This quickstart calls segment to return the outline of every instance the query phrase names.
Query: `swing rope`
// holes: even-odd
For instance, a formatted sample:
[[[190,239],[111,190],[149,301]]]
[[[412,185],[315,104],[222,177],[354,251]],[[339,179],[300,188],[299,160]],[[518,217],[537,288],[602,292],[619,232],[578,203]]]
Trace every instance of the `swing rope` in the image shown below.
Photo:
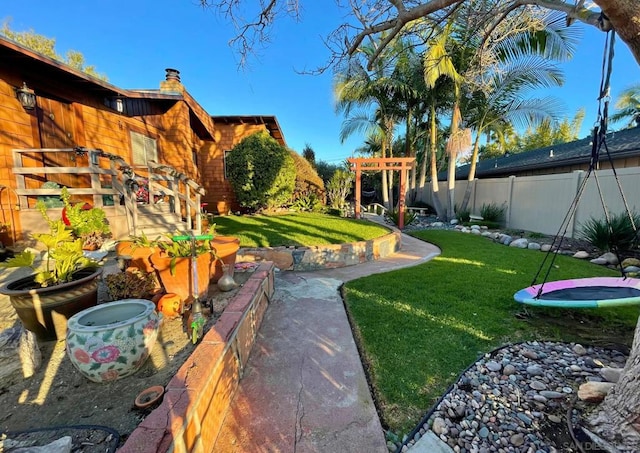
[[[592,133],[592,148],[589,166],[586,174],[553,241],[533,279],[531,286],[535,285],[542,271],[546,268],[543,280],[538,290],[536,298],[540,297],[543,293],[544,284],[548,281],[549,276],[566,235],[570,221],[575,216],[578,205],[590,177],[593,173],[595,179],[599,197],[605,213],[605,217],[610,239],[610,248],[615,254],[618,259],[622,276],[626,278],[622,266],[618,247],[611,243],[613,232],[610,214],[605,202],[596,170],[600,160],[600,150],[604,147],[611,168],[634,232],[634,243],[638,238],[636,225],[625,196],[606,142],[606,136],[608,124],[608,107],[610,99],[610,79],[612,71],[612,63],[614,55],[615,33],[609,30],[606,35],[603,57],[597,121]],[[550,263],[546,264],[551,256]]]

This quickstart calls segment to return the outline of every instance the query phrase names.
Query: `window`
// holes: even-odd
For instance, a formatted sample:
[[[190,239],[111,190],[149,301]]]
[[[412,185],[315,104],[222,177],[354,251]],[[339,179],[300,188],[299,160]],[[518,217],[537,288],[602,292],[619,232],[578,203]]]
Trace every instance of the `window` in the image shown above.
[[[147,165],[148,161],[158,161],[157,140],[139,133],[131,131],[130,133],[132,146],[132,151],[133,165]]]
[[[228,179],[227,165],[227,157],[231,150],[226,150],[223,152],[224,168],[224,178],[227,179]]]

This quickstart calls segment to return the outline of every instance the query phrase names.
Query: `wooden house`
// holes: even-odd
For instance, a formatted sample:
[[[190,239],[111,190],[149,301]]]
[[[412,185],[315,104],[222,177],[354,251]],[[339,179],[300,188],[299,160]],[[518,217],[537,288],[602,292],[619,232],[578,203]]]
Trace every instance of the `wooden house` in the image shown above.
[[[112,161],[117,158],[135,170],[147,170],[152,162],[170,169],[184,181],[192,180],[200,203],[207,205],[209,211],[225,213],[234,208],[234,197],[225,175],[224,154],[246,136],[264,129],[284,145],[283,135],[274,116],[211,116],[186,90],[180,80],[179,70],[168,69],[158,89],[139,90],[123,89],[86,74],[0,36],[0,172],[0,221],[5,227],[1,241],[10,243],[37,229],[36,218],[27,214],[33,210],[37,197],[48,194],[45,183],[74,188],[78,197],[88,197],[99,202],[110,188],[108,164],[101,164],[96,156]],[[130,224],[128,229],[122,228],[114,234],[121,237],[131,231]],[[119,215],[116,208],[112,215]]]

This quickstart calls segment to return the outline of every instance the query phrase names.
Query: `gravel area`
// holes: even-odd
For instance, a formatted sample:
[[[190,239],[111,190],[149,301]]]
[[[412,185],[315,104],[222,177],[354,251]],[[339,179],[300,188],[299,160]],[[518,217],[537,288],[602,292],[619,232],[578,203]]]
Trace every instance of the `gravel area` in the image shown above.
[[[455,452],[580,452],[573,440],[571,427],[578,425],[582,414],[592,406],[577,399],[578,386],[586,381],[604,381],[599,371],[605,367],[623,368],[627,358],[622,352],[594,347],[585,347],[581,345],[549,342],[529,342],[504,347],[485,355],[471,366],[442,398],[416,434],[403,446],[402,451],[408,451],[429,429]]]

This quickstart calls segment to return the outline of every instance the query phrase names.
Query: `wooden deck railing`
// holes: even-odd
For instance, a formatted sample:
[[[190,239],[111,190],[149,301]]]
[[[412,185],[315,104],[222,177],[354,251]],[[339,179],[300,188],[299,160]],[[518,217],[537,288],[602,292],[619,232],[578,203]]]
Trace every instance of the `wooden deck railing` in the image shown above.
[[[60,195],[62,186],[67,187],[69,194],[90,201],[93,206],[101,208],[112,205],[123,205],[126,209],[128,225],[130,234],[139,234],[139,207],[144,204],[152,204],[158,201],[158,197],[169,204],[169,211],[182,221],[181,229],[192,230],[197,233],[201,232],[202,221],[201,198],[204,193],[204,188],[184,174],[169,166],[151,162],[146,166],[132,166],[119,156],[101,151],[81,148],[71,148],[59,149],[43,148],[45,149],[13,149],[13,170],[16,180],[15,192],[18,197],[18,207],[21,211],[35,208],[37,200],[56,200]],[[146,199],[140,196],[140,186],[149,193]],[[42,187],[45,182],[56,183],[50,188]]]

